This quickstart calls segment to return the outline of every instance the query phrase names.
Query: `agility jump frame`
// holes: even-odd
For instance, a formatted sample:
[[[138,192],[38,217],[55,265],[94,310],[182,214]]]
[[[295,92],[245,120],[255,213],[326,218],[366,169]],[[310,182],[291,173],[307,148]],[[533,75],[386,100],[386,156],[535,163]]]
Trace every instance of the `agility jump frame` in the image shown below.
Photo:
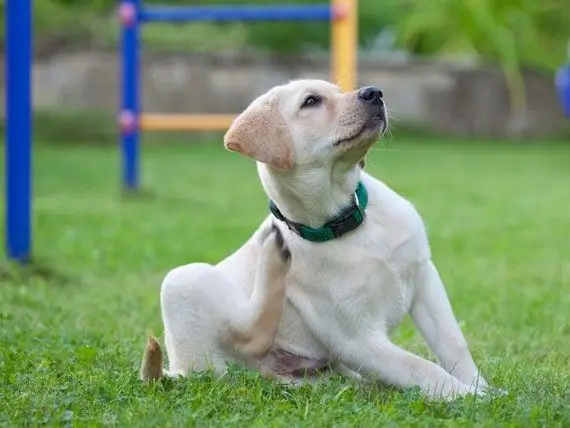
[[[140,94],[141,75],[139,62],[141,49],[140,30],[141,24],[156,22],[189,22],[206,21],[221,22],[240,21],[244,22],[261,21],[331,21],[331,80],[338,83],[343,91],[354,89],[356,82],[357,46],[357,0],[331,0],[330,4],[304,5],[273,5],[191,6],[181,7],[159,6],[144,6],[142,0],[120,0],[119,11],[119,18],[121,26],[121,107],[118,120],[121,133],[122,179],[124,190],[138,190],[140,182],[139,172],[140,156],[140,134],[142,130],[155,131],[212,131],[228,129],[236,114],[167,114],[143,113],[141,109]]]
[[[333,0],[331,5],[192,7],[142,7],[140,0],[121,0],[119,14],[122,25],[122,64],[121,77],[122,81],[120,123],[123,170],[122,179],[126,189],[136,190],[139,185],[139,144],[140,130],[214,130],[227,128],[235,115],[140,115],[139,92],[139,49],[140,45],[139,24],[154,21],[255,21],[328,20],[332,22],[332,79],[340,84],[343,91],[354,88],[356,74],[357,0]],[[5,246],[8,259],[24,263],[30,260],[32,241],[32,106],[31,73],[33,35],[32,18],[32,0],[7,0],[5,7],[6,48],[5,97],[6,108],[5,149]]]

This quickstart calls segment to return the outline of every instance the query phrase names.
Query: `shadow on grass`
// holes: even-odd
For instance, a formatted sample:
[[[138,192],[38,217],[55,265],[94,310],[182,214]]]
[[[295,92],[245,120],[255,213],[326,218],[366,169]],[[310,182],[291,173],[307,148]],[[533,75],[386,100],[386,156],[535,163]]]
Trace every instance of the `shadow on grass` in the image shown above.
[[[200,201],[188,195],[181,195],[160,193],[155,190],[152,190],[143,188],[136,190],[127,189],[123,188],[119,195],[119,201],[129,204],[144,204],[148,202],[158,202],[163,205],[168,204],[178,206],[181,204],[195,205],[196,203],[200,203]]]
[[[43,260],[41,261],[32,259],[26,263],[20,263],[4,260],[0,262],[0,282],[18,284],[27,283],[38,280],[61,285],[66,285],[72,282],[77,283],[77,279],[72,277],[67,273],[57,268],[54,263]]]
[[[142,188],[136,189],[122,188],[120,195],[120,199],[127,202],[132,201],[132,202],[153,200],[157,199],[159,195],[155,192],[148,189]]]

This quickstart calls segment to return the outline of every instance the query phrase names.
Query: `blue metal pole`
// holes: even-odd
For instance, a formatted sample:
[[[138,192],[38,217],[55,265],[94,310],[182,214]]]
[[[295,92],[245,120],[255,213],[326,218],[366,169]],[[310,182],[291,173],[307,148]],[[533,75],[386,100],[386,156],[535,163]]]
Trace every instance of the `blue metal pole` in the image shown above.
[[[6,246],[8,258],[21,262],[29,261],[31,242],[31,165],[32,137],[32,103],[30,82],[32,55],[32,0],[6,0],[6,82],[6,144],[5,148],[6,176]]]
[[[140,132],[138,124],[140,111],[139,100],[139,85],[140,79],[139,58],[140,50],[139,30],[140,26],[138,16],[140,8],[140,0],[120,0],[119,15],[122,30],[121,45],[121,61],[122,65],[121,76],[121,109],[119,117],[121,136],[122,168],[122,179],[124,190],[135,191],[139,189],[140,175],[139,169],[140,161]]]
[[[140,22],[163,21],[179,22],[198,21],[215,21],[219,22],[238,21],[327,21],[332,19],[334,14],[330,4],[300,5],[293,4],[291,5],[238,5],[216,6],[161,6],[145,7],[140,10],[139,16]]]
[[[556,77],[556,85],[561,105],[565,116],[570,119],[570,64],[566,64],[559,68]]]

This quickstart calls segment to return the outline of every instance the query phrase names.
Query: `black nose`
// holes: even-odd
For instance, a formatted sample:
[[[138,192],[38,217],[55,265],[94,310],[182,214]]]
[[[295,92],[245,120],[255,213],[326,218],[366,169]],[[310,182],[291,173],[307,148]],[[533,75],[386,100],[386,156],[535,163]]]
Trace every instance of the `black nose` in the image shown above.
[[[375,105],[379,105],[383,97],[383,93],[379,88],[371,86],[366,86],[368,87],[361,88],[358,93],[358,97],[363,101]]]

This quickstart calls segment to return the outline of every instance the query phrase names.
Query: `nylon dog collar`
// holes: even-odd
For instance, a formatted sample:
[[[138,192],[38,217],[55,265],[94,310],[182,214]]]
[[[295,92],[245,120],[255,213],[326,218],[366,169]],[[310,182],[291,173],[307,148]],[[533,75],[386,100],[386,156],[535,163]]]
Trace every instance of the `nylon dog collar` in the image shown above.
[[[276,205],[271,199],[269,202],[269,208],[271,212],[277,219],[282,221],[294,232],[304,239],[314,242],[325,242],[342,236],[360,226],[366,217],[366,209],[368,202],[368,193],[363,183],[359,181],[350,206],[346,208],[339,214],[319,228],[314,228],[298,223],[291,221],[284,217]]]

